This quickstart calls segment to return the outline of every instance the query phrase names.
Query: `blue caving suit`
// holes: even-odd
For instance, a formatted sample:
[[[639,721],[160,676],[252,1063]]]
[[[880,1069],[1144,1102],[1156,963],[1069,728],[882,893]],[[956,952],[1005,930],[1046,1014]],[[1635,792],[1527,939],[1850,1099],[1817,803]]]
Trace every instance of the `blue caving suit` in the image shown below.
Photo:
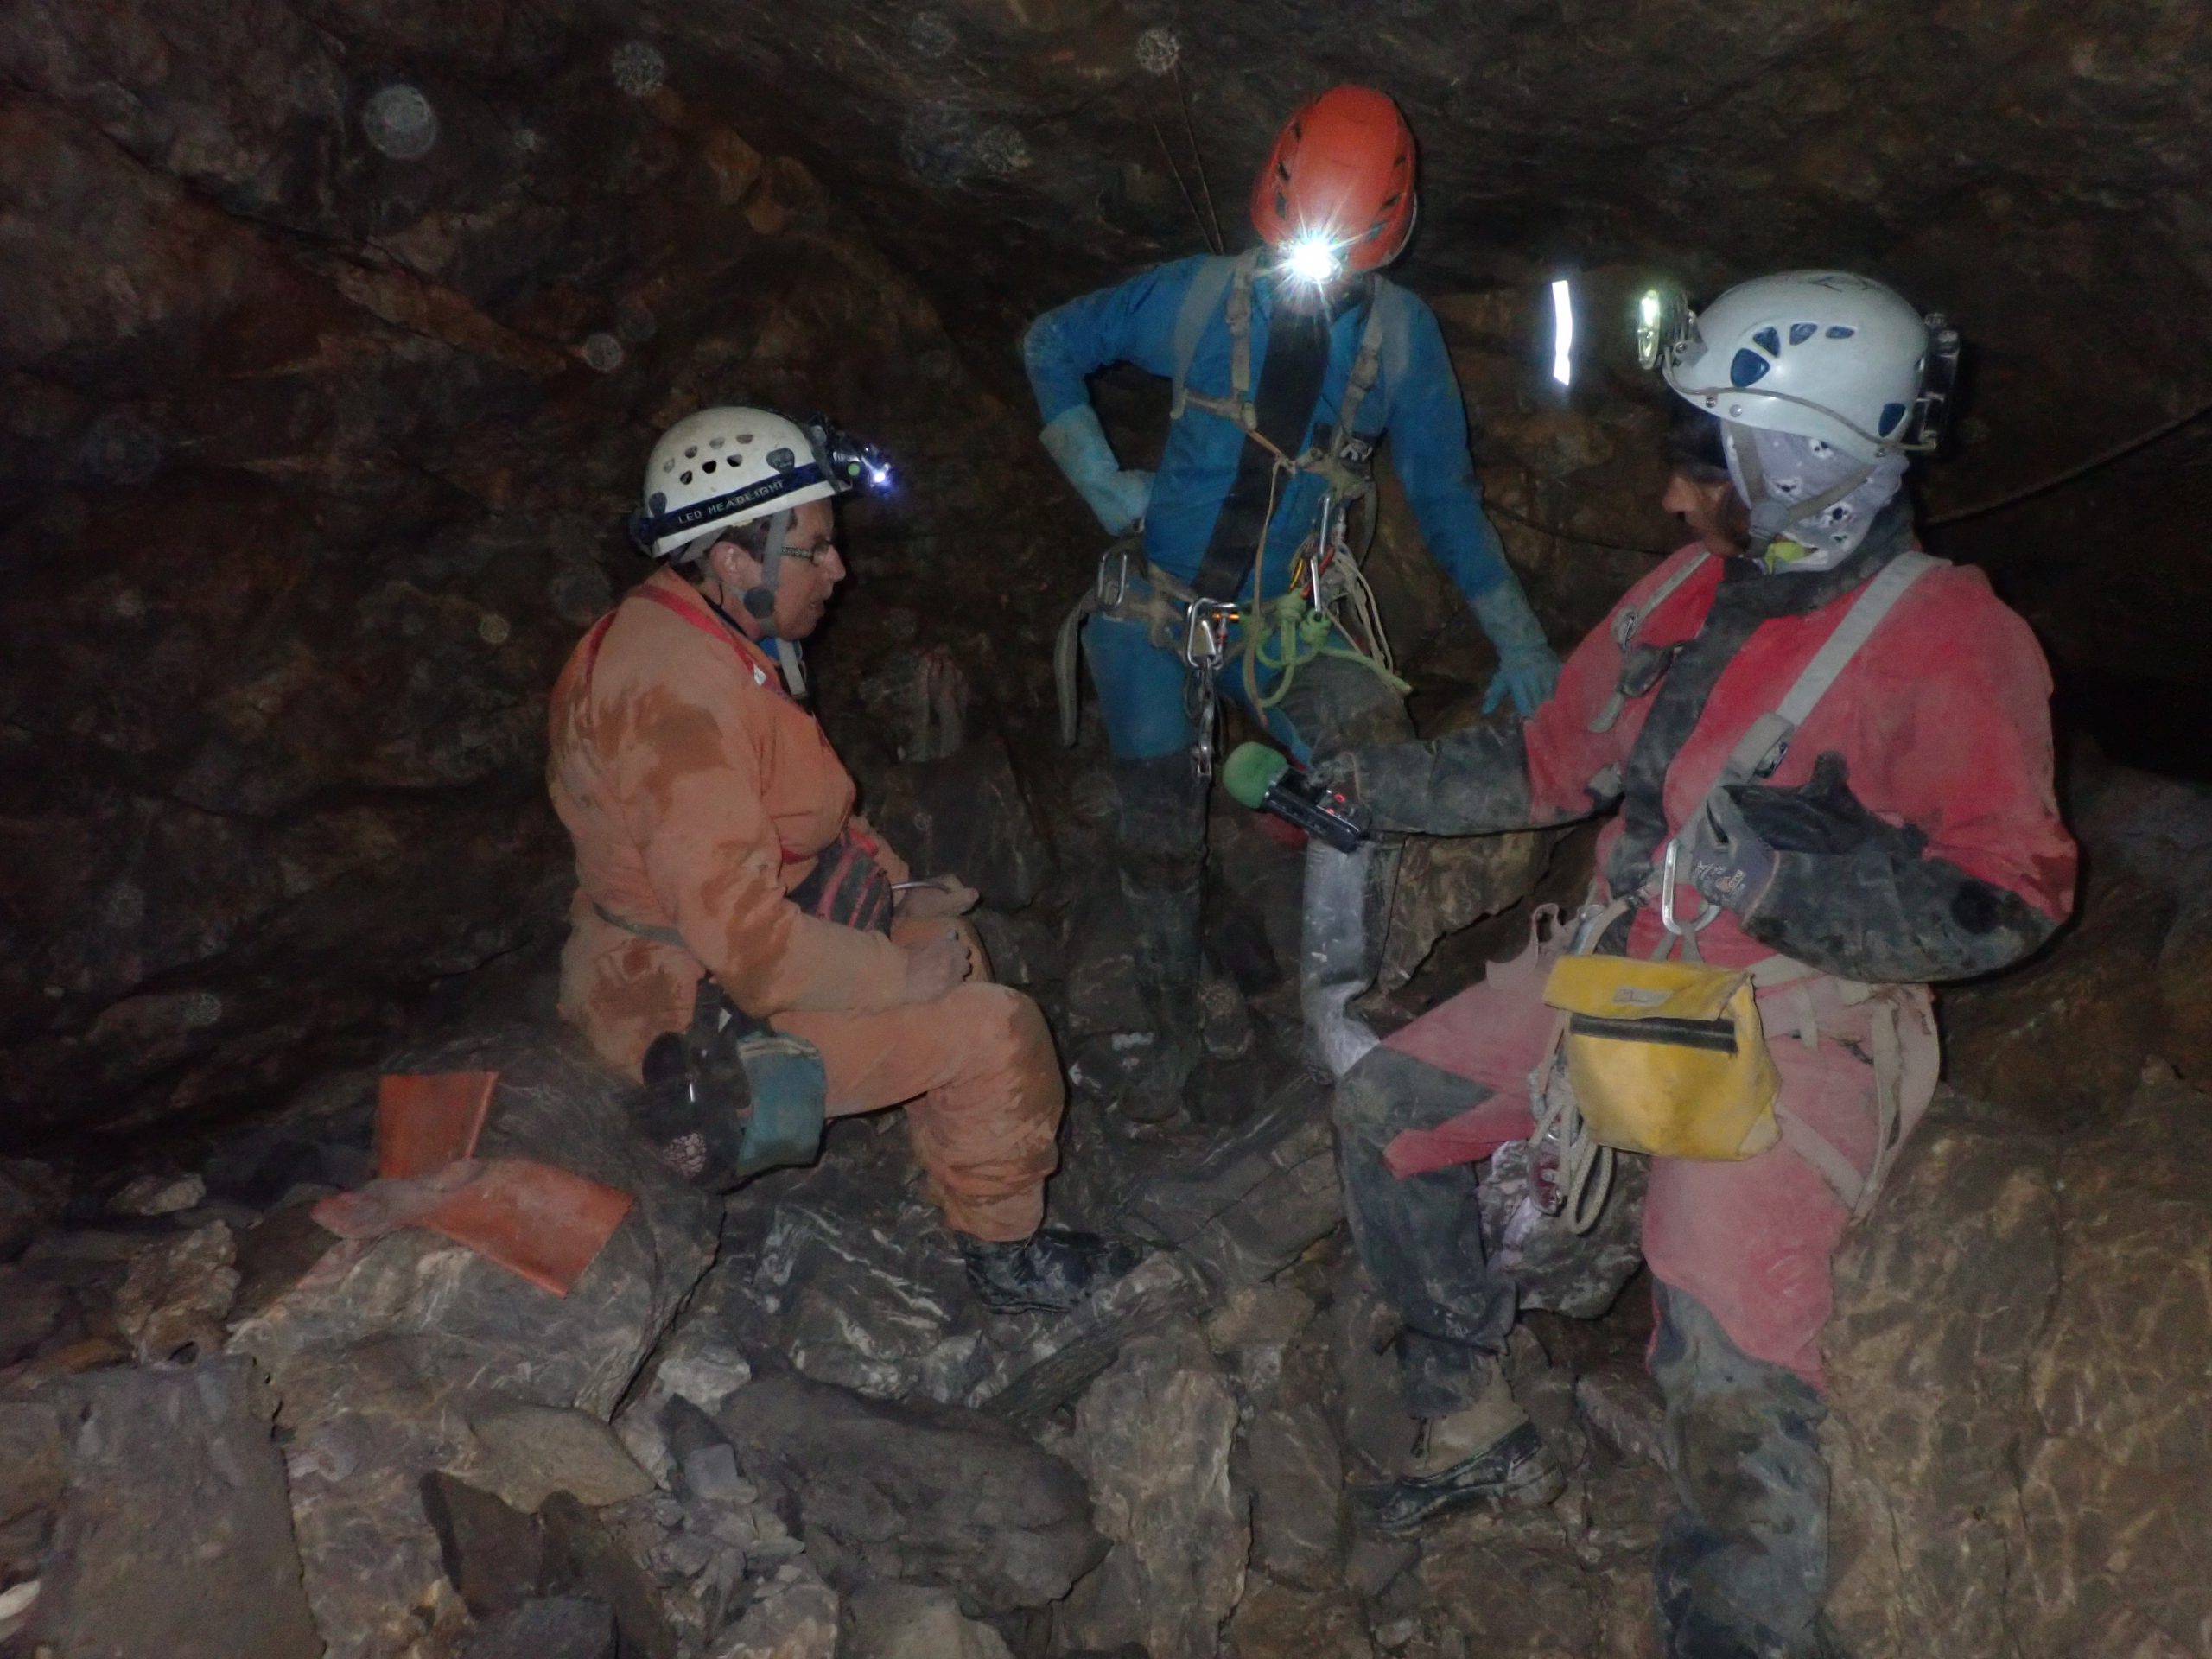
[[[1188,760],[1195,734],[1180,656],[1155,644],[1145,620],[1100,613],[1088,620],[1083,645],[1107,726],[1120,813],[1120,880],[1136,920],[1137,973],[1154,1025],[1153,1046],[1124,1044],[1116,1051],[1123,1112],[1137,1119],[1172,1116],[1198,1054],[1198,916],[1206,786]],[[1431,555],[1474,606],[1505,663],[1492,703],[1510,689],[1525,715],[1548,693],[1558,671],[1481,504],[1462,399],[1434,314],[1407,290],[1393,289],[1377,377],[1356,410],[1355,434],[1370,445],[1383,436]],[[1254,552],[1267,524],[1258,598],[1284,594],[1298,550],[1314,531],[1326,483],[1313,472],[1272,478],[1272,460],[1235,419],[1191,405],[1173,421],[1147,497],[1123,498],[1131,517],[1141,510],[1147,564],[1211,599],[1252,600]],[[1088,376],[1123,361],[1173,379],[1185,300],[1211,263],[1203,256],[1164,264],[1044,313],[1026,333],[1022,352],[1053,453],[1110,529],[1118,528],[1054,442],[1053,423],[1090,423]],[[1274,443],[1293,458],[1331,439],[1358,354],[1376,289],[1363,283],[1331,318],[1279,307],[1282,281],[1262,264],[1251,280],[1249,399]],[[1412,734],[1400,696],[1379,676],[1355,663],[1327,656],[1303,664],[1280,703],[1255,713],[1302,762],[1351,743],[1402,741]],[[1352,910],[1370,912],[1355,937],[1336,940],[1337,976],[1363,989],[1378,967],[1395,860],[1358,855],[1327,879],[1353,887]],[[1231,305],[1224,296],[1193,340],[1185,322],[1187,391],[1212,398],[1233,395]],[[1217,684],[1249,704],[1235,634]],[[1141,474],[1122,474],[1109,482],[1141,492]],[[1268,697],[1280,676],[1262,668],[1258,689]],[[1098,466],[1117,465],[1095,435]],[[1315,875],[1309,863],[1308,914],[1313,916]]]

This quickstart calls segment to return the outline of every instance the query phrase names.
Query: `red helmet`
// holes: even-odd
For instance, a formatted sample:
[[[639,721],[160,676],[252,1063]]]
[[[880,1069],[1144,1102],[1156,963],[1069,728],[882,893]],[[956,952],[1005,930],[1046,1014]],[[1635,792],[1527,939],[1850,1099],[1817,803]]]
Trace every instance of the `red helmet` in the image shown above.
[[[1284,127],[1255,183],[1250,206],[1254,225],[1266,244],[1281,251],[1306,236],[1324,236],[1338,249],[1345,267],[1357,272],[1376,270],[1398,256],[1410,236],[1415,216],[1414,145],[1411,130],[1393,99],[1370,88],[1345,84],[1329,90],[1300,108]]]

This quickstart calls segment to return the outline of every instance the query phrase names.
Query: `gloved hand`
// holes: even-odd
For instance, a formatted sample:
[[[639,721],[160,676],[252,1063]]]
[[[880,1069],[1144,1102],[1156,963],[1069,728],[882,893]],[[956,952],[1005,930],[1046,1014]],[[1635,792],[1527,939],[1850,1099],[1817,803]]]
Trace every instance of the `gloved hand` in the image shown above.
[[[1742,917],[1751,915],[1772,884],[1778,865],[1777,851],[1751,828],[1731,790],[1713,791],[1702,810],[1702,820],[1683,848],[1688,856],[1688,880],[1703,896]]]
[[[1497,584],[1472,602],[1477,618],[1499,653],[1501,667],[1488,688],[1482,710],[1485,715],[1495,711],[1510,696],[1522,717],[1529,717],[1553,693],[1560,673],[1560,662],[1551,648],[1518,582],[1510,569]]]
[[[1153,474],[1148,472],[1122,469],[1093,409],[1085,403],[1069,409],[1042,429],[1040,438],[1046,448],[1110,536],[1122,537],[1141,522],[1147,507]]]
[[[1811,778],[1801,786],[1739,785],[1729,791],[1745,823],[1762,840],[1779,852],[1836,855],[1852,853],[1871,840],[1886,837],[1898,842],[1901,856],[1918,857],[1925,841],[1913,828],[1895,828],[1868,810],[1847,786],[1847,764],[1840,752],[1828,751],[1817,757]]]

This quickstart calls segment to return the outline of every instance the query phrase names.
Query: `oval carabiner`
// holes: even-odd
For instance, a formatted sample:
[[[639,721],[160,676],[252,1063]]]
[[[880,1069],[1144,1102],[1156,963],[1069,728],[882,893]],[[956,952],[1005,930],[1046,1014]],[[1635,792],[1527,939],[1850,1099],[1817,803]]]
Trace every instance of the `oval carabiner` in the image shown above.
[[[1668,842],[1661,870],[1660,918],[1665,931],[1678,938],[1694,935],[1707,927],[1721,913],[1722,906],[1700,894],[1706,907],[1697,918],[1684,925],[1678,918],[1674,903],[1679,858],[1679,836]]]

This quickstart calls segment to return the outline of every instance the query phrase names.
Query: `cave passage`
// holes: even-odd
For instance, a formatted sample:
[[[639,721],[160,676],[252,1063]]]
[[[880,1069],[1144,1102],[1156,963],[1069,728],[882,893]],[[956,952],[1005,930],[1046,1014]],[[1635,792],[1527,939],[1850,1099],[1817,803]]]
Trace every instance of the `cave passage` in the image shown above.
[[[1634,8],[1464,0],[818,0],[808,9],[360,0],[16,0],[0,18],[0,1655],[245,1659],[1459,1659],[2206,1653],[2212,1032],[2212,11],[2183,0],[1658,0]],[[1646,1051],[1662,1027],[1708,1082],[1748,1111],[1718,1151],[1621,1139],[1584,1041]],[[1657,954],[1669,848],[1704,941],[1567,1017],[1544,975],[1586,899],[1642,892],[1592,960]],[[1914,573],[1757,770],[1720,768],[1881,573]]]

